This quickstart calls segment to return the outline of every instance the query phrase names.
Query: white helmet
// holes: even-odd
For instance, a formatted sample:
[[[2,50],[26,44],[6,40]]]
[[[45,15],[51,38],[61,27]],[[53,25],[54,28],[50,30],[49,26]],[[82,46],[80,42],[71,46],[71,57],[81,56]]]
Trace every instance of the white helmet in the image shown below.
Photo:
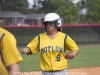
[[[61,19],[59,15],[55,13],[48,13],[44,18],[44,23],[48,21],[51,22],[55,22],[58,28],[59,27],[61,26]]]

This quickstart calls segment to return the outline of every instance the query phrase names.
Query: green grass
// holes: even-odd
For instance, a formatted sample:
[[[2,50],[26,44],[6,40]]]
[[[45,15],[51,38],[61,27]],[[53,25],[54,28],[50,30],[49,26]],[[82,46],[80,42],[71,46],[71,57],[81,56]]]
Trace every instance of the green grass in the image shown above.
[[[39,52],[38,54],[30,55],[28,55],[22,54],[23,60],[24,61],[20,63],[21,72],[22,71],[27,71],[40,70],[40,65],[39,61],[40,63],[39,56]]]
[[[100,66],[100,47],[96,47],[98,48],[80,48],[79,54],[73,59],[72,60],[68,60],[68,62],[69,68],[73,68],[86,67],[96,66]],[[40,63],[39,56],[39,52],[38,54],[30,55],[26,55],[22,54],[23,60],[24,58],[23,62],[20,63],[21,72],[22,71],[27,71],[40,70],[40,65],[39,61]],[[67,51],[68,53],[70,52],[68,51]]]
[[[80,67],[85,67],[96,66],[100,66],[100,48],[81,48],[78,55],[72,60],[70,60],[68,61],[69,65],[69,68]]]

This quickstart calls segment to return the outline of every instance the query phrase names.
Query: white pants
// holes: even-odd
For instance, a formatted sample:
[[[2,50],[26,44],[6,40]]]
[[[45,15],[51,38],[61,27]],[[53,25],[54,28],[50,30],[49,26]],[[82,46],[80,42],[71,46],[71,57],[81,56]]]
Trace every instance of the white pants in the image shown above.
[[[67,69],[63,69],[65,70],[62,70],[54,72],[46,72],[42,71],[42,75],[68,75]]]

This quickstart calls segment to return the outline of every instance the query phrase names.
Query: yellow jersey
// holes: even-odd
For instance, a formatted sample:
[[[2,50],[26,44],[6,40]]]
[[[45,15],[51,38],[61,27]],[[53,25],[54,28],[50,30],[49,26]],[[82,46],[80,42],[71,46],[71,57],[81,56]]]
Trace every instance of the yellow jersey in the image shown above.
[[[8,75],[8,73],[0,57],[0,75]]]
[[[15,63],[22,61],[23,59],[20,54],[16,46],[16,42],[17,44],[15,37],[12,35],[14,34],[12,34],[8,31],[0,27],[0,54],[1,52],[0,56],[1,54],[0,62],[0,75],[1,75],[6,71],[2,71],[1,72],[1,68],[3,70],[3,68],[6,67],[7,67]],[[3,63],[1,63],[1,58],[2,60]],[[4,34],[4,35],[3,36],[3,34]],[[3,67],[3,66],[4,66],[4,67]]]
[[[51,40],[47,35],[46,31],[45,33],[39,34],[39,36],[36,36],[27,46],[29,49],[30,47],[31,53],[32,54],[40,52],[40,65],[42,70],[45,71],[51,71],[62,70],[68,68],[67,60],[63,57],[65,57],[65,50],[69,50],[74,51],[72,50],[77,50],[79,49],[77,45],[69,36],[64,33],[60,32],[58,32],[55,38]]]

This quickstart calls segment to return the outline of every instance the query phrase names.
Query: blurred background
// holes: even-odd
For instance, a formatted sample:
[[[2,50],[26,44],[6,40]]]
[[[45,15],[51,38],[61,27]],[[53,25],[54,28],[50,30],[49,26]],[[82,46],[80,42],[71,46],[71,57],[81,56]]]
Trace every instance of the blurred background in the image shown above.
[[[78,45],[83,45],[84,49],[80,48],[80,53],[78,57],[71,63],[69,63],[69,67],[70,66],[76,61],[76,64],[74,66],[79,67],[84,67],[84,65],[96,66],[100,66],[100,27],[100,0],[0,0],[0,27],[2,27],[8,30],[15,35],[16,39],[17,39],[17,43],[19,50],[24,46],[24,47],[37,35],[45,31],[45,30],[43,27],[42,22],[46,14],[52,12],[59,14],[62,20],[62,22],[63,32],[64,32],[70,36]],[[39,60],[35,58],[40,57],[37,54],[36,57],[34,57],[34,61],[32,56],[30,57],[26,57],[24,54],[23,56],[24,60],[21,65],[21,70],[24,71],[35,70],[39,70],[39,61]],[[38,63],[37,65],[31,65],[34,62]],[[89,45],[93,45],[94,46],[89,46]],[[86,47],[89,47],[87,50]],[[93,54],[91,55],[88,54]],[[94,55],[95,57],[92,56]],[[78,65],[77,63],[78,60]],[[80,66],[79,64],[80,62]],[[27,65],[28,63],[29,65]],[[73,69],[73,65],[72,67]],[[92,51],[89,51],[90,50]],[[27,61],[28,60],[30,61]],[[87,62],[84,62],[85,61]]]
[[[81,44],[100,44],[100,7],[99,9],[100,4],[100,0],[61,0],[25,0],[0,0],[0,26],[5,28],[14,34],[18,42],[18,46],[26,46],[29,41],[38,34],[43,32],[45,31],[42,25],[42,22],[44,17],[47,13],[54,12],[60,15],[62,20],[63,32],[67,33],[69,35],[74,39],[76,43]]]
[[[63,24],[99,24],[100,22],[100,7],[99,9],[100,4],[100,0],[94,0],[96,1],[92,0],[61,0],[63,1],[59,0],[19,0],[21,1],[17,0],[0,0],[0,19],[2,20],[2,24],[1,22],[0,25],[7,25],[5,26],[12,25],[25,25],[23,24],[28,25],[41,25],[44,17],[47,13],[54,12],[60,15],[62,19]]]

